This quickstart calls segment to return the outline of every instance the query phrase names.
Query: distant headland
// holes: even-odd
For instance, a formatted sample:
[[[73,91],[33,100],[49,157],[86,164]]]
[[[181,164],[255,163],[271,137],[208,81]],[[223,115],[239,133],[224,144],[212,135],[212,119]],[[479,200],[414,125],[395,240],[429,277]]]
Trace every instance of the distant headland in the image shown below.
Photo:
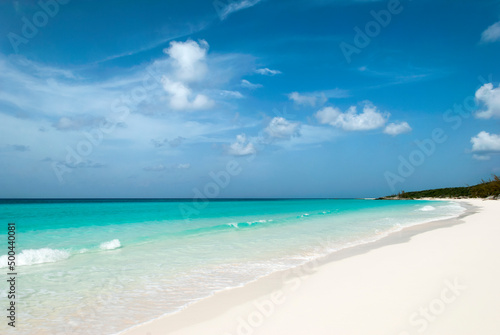
[[[408,192],[402,191],[396,195],[387,196],[376,199],[379,200],[392,200],[411,199],[434,198],[451,198],[460,199],[473,198],[496,199],[500,199],[500,177],[494,174],[489,180],[483,180],[478,185],[471,186],[448,188],[435,189],[412,192]]]

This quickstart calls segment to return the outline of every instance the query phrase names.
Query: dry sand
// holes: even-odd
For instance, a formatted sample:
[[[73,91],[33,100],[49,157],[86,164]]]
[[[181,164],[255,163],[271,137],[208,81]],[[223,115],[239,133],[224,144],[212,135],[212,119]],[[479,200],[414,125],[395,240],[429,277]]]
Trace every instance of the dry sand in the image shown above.
[[[427,334],[452,335],[500,335],[500,201],[456,200],[466,205],[472,205],[467,214],[459,219],[430,223],[403,230],[377,242],[344,250],[319,261],[291,270],[274,274],[242,287],[225,291],[203,300],[174,315],[164,317],[128,330],[122,335],[158,335],[162,334],[185,335],[337,335],[373,335],[377,334],[392,335]]]

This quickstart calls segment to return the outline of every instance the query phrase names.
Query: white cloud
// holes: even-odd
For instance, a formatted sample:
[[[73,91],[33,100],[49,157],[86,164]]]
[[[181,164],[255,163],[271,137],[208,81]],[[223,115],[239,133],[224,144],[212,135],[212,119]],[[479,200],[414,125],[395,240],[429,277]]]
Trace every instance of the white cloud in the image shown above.
[[[137,152],[155,157],[160,150],[161,155],[177,155],[181,150],[178,146],[184,139],[194,146],[182,150],[187,156],[195,154],[197,143],[212,143],[212,139],[241,126],[232,122],[233,111],[216,110],[208,119],[206,113],[172,113],[170,103],[182,108],[199,109],[212,105],[217,93],[226,88],[227,83],[241,80],[244,71],[252,71],[254,64],[248,57],[232,54],[206,55],[210,78],[196,83],[183,81],[176,70],[182,67],[166,55],[148,64],[143,64],[125,71],[117,70],[112,73],[95,76],[84,69],[72,70],[61,69],[26,60],[16,55],[6,57],[0,54],[0,131],[11,147],[0,147],[15,159],[11,166],[21,166],[36,165],[48,156],[53,163],[66,162],[68,148],[76,151],[80,142],[88,140],[87,133],[94,137],[91,155],[85,163],[65,165],[70,168],[107,166],[102,171],[126,166],[146,173],[142,168],[162,162],[142,163],[132,159],[133,155],[122,155],[122,147],[128,152]],[[58,179],[49,164],[35,177],[53,182]],[[162,144],[166,148],[160,149],[152,147],[151,138],[163,139],[167,136],[171,140]],[[162,76],[169,78],[170,92],[166,92]],[[117,126],[110,127],[100,125],[107,120]],[[65,177],[81,180],[76,173],[71,178],[69,172]],[[15,167],[6,173],[17,173]]]
[[[230,145],[228,149],[228,153],[231,155],[239,156],[252,155],[256,153],[256,150],[253,144],[249,142],[247,142],[246,136],[245,134],[241,134],[236,136],[236,141]]]
[[[481,38],[481,42],[486,43],[494,42],[496,41],[500,41],[500,21],[499,21],[490,26],[482,33]]]
[[[203,109],[211,108],[214,104],[213,100],[204,95],[200,94],[194,95],[189,87],[180,82],[170,80],[169,78],[164,77],[162,81],[163,81],[163,86],[165,90],[170,96],[169,104],[171,108],[178,110]]]
[[[183,163],[185,164],[179,164],[177,165],[177,169],[188,169],[192,166],[188,163]]]
[[[239,99],[244,98],[244,96],[238,91],[221,90],[219,93],[222,97],[234,98]]]
[[[342,114],[341,110],[339,108],[335,107],[325,107],[316,113],[315,115],[319,122],[323,124],[329,124],[337,127],[337,123],[339,118]]]
[[[362,112],[358,114],[356,106],[352,106],[343,114],[340,109],[333,107],[325,107],[316,113],[316,118],[323,124],[329,124],[333,126],[341,128],[347,131],[362,131],[380,128],[384,126],[388,118],[389,114],[379,112],[377,108],[369,103],[365,103]]]
[[[477,160],[486,161],[491,159],[491,156],[487,155],[481,155],[473,154],[473,156],[472,157]]]
[[[319,106],[325,104],[329,98],[344,98],[349,96],[348,91],[341,89],[336,88],[330,90],[318,91],[305,93],[293,92],[288,94],[288,98],[293,101],[297,105],[309,105],[313,107],[318,105]]]
[[[491,134],[482,130],[479,134],[471,138],[472,147],[472,151],[475,152],[491,153],[492,152],[500,152],[500,135],[495,134]]]
[[[274,70],[267,68],[260,68],[262,69],[257,69],[255,72],[259,74],[269,76],[273,76],[279,74],[283,73],[282,72],[278,70]]]
[[[282,117],[274,117],[264,131],[272,138],[284,139],[288,139],[292,137],[300,135],[300,123],[296,122],[291,122]]]
[[[396,136],[400,134],[407,133],[412,131],[412,129],[407,122],[397,122],[395,123],[391,123],[386,126],[383,132],[386,134],[393,135],[391,136]]]
[[[247,80],[243,79],[241,82],[241,86],[246,88],[253,89],[261,88],[264,85],[258,84],[254,84],[250,82]]]
[[[209,46],[205,40],[200,40],[199,43],[188,39],[186,42],[180,42],[174,41],[170,43],[170,47],[163,51],[170,56],[173,61],[177,77],[184,81],[193,81],[202,79],[205,75],[207,71],[206,57]]]
[[[297,92],[293,92],[289,94],[288,93],[288,98],[298,105],[309,105],[313,107],[315,106],[319,98],[319,97],[312,95],[303,95]],[[323,96],[323,98],[321,98],[322,103],[326,102],[326,97]]]
[[[213,3],[218,13],[221,20],[225,19],[231,14],[238,11],[255,6],[257,4],[263,0],[244,0],[233,2],[231,2],[226,5],[223,3],[228,1],[221,0],[217,0]]]
[[[475,95],[476,101],[480,104],[482,104],[487,108],[484,110],[476,113],[476,117],[486,119],[493,117],[500,117],[500,85],[495,89],[492,83],[485,84],[476,91]]]

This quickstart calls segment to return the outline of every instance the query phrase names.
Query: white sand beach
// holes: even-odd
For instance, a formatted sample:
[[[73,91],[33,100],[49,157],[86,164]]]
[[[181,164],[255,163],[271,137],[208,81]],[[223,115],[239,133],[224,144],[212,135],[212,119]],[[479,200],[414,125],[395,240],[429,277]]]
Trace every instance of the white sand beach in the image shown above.
[[[373,243],[344,250],[326,259],[266,277],[240,288],[228,290],[194,304],[179,313],[161,318],[125,331],[123,335],[158,335],[162,334],[185,335],[290,335],[375,334],[394,335],[427,334],[454,335],[467,334],[500,335],[500,265],[500,201],[467,200],[457,200],[473,207],[463,218],[429,223],[406,229]]]

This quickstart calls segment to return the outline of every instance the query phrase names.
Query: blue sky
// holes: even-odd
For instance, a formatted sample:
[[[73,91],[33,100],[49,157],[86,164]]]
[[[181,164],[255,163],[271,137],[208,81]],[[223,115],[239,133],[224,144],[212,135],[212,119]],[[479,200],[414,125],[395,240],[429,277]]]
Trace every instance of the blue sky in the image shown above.
[[[3,1],[0,5],[0,197],[376,197],[396,192],[473,184],[500,171],[500,1],[396,1],[329,0],[95,1],[43,0],[39,2]]]

